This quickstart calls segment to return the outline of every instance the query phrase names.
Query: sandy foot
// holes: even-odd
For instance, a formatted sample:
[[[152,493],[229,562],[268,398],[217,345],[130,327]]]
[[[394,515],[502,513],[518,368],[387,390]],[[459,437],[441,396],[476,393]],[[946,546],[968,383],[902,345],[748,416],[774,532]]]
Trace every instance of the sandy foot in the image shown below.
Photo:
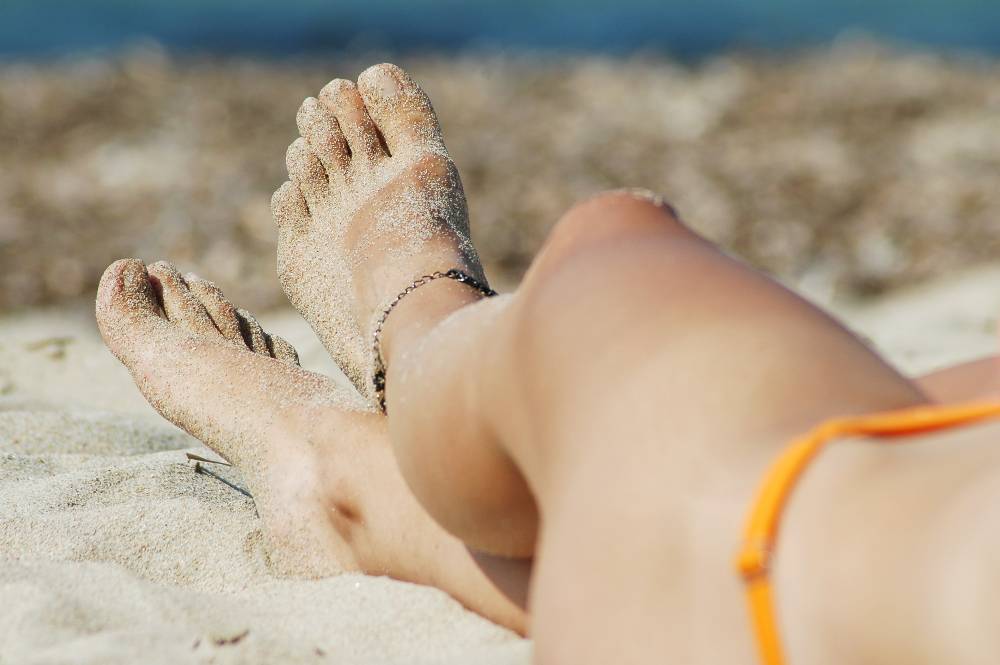
[[[158,262],[147,269],[139,260],[129,259],[116,262],[105,271],[97,296],[97,321],[106,344],[130,372],[143,395],[159,413],[206,444],[241,470],[252,492],[268,538],[271,557],[277,569],[284,573],[313,576],[364,568],[347,539],[352,511],[343,507],[343,493],[352,465],[342,464],[339,468],[317,463],[318,454],[341,461],[350,448],[378,436],[362,401],[326,378],[300,369],[294,349],[279,337],[266,334],[251,314],[235,308],[213,284],[192,275],[182,277],[172,265]]]
[[[138,259],[118,261],[107,269],[98,291],[97,320],[106,344],[130,371],[141,392],[159,413],[228,459],[242,472],[259,512],[272,569],[281,574],[316,577],[352,570],[438,587],[481,614],[510,627],[523,627],[525,617],[483,575],[462,543],[445,533],[419,506],[400,474],[387,435],[385,419],[355,392],[327,378],[301,369],[290,346],[264,332],[247,313],[240,314],[215,287],[193,276],[182,277],[170,264],[157,263],[147,269]]]
[[[290,178],[273,196],[272,209],[279,228],[278,262],[280,282],[293,305],[303,314],[348,377],[366,397],[372,398],[372,334],[376,320],[390,301],[417,277],[439,270],[459,268],[484,281],[482,269],[470,239],[466,201],[457,170],[445,148],[437,119],[426,95],[407,74],[394,65],[384,64],[368,68],[356,83],[338,78],[323,88],[318,98],[305,99],[296,117],[301,136],[287,149],[287,165]]]

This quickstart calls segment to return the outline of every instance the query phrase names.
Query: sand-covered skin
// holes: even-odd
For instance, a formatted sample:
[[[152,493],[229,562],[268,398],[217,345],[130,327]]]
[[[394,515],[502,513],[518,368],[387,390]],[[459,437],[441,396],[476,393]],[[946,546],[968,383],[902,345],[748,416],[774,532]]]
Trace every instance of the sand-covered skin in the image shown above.
[[[319,374],[302,370],[293,347],[276,335],[268,334],[252,315],[236,308],[215,286],[192,274],[182,276],[171,263],[158,262],[147,267],[138,259],[124,259],[109,265],[98,288],[95,318],[108,349],[127,367],[137,388],[160,415],[201,441],[233,467],[196,459],[200,471],[252,500],[260,526],[262,551],[269,570],[276,575],[315,579],[357,571],[437,587],[484,616],[516,630],[523,629],[523,612],[502,596],[475,564],[465,546],[438,526],[416,501],[399,472],[382,416],[369,407],[359,394]],[[235,470],[241,480],[227,479]]]
[[[482,268],[470,238],[468,210],[459,174],[446,149],[436,115],[426,94],[407,74],[394,65],[382,64],[365,69],[356,83],[338,78],[325,86],[316,98],[307,98],[298,111],[297,122],[301,135],[287,150],[286,161],[290,179],[275,192],[271,205],[278,228],[278,275],[284,291],[295,308],[305,317],[337,362],[361,393],[372,399],[373,348],[372,337],[378,319],[391,301],[418,277],[457,267],[484,282]]]
[[[264,548],[271,567],[284,574],[315,577],[365,569],[361,560],[339,531],[336,513],[327,506],[321,484],[330,480],[317,469],[308,443],[313,422],[332,422],[337,434],[348,440],[363,436],[365,410],[358,396],[339,388],[325,377],[301,370],[293,347],[278,336],[268,335],[250,313],[235,308],[215,285],[192,274],[183,277],[171,263],[159,262],[147,267],[135,258],[115,262],[106,270],[97,292],[96,315],[99,329],[110,351],[127,367],[141,393],[159,414],[201,441],[241,473],[261,520]],[[341,475],[350,473],[349,460],[345,459]],[[333,457],[335,447],[323,451]]]

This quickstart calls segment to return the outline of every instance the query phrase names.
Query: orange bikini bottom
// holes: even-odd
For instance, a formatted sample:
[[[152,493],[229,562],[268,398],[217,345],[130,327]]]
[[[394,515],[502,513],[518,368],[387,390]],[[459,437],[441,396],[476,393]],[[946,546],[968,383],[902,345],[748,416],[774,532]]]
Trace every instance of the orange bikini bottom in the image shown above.
[[[750,613],[762,663],[766,665],[781,665],[785,662],[778,633],[769,571],[782,513],[792,490],[808,464],[829,442],[840,437],[857,436],[889,437],[922,433],[971,423],[1000,416],[1000,403],[977,403],[964,405],[927,405],[897,411],[832,420],[822,424],[792,443],[770,468],[758,493],[745,526],[743,543],[736,561],[736,567],[745,582]]]

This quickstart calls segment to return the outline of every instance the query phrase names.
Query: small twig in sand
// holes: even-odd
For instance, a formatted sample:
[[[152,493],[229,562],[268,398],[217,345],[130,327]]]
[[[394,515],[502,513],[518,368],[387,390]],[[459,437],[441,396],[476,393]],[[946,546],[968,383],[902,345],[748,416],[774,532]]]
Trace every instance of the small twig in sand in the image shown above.
[[[33,341],[23,344],[24,348],[29,351],[34,352],[45,351],[50,358],[58,360],[65,357],[67,347],[74,342],[74,338],[70,336],[56,336]]]
[[[188,460],[192,460],[198,462],[203,462],[222,465],[227,466],[232,466],[232,464],[227,461],[219,460],[213,460],[188,452],[186,456]]]
[[[249,628],[240,633],[227,638],[215,638],[213,641],[216,646],[226,646],[236,644],[243,640],[249,633]]]
[[[225,463],[200,458],[199,456],[188,453],[188,458],[195,461],[194,469],[195,473],[207,475],[218,480],[231,488],[244,495],[252,500],[254,496],[245,489],[240,487],[221,476],[211,471],[203,466],[202,462],[216,463],[230,465]]]

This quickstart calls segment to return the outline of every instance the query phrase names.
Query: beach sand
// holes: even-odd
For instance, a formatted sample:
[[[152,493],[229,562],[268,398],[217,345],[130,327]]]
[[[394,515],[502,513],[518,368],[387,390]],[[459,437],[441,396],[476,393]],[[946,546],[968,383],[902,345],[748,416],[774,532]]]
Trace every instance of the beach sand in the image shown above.
[[[104,348],[88,308],[65,311],[33,311],[0,321],[0,663],[468,663],[523,663],[528,661],[529,643],[469,612],[441,591],[378,577],[349,574],[321,580],[283,579],[271,575],[252,501],[214,479],[196,473],[184,453],[189,451],[214,459],[219,457],[159,417],[142,399],[124,368]],[[291,312],[265,317],[268,324],[290,333],[309,367],[335,372],[306,325]],[[215,469],[239,485],[239,473]]]
[[[213,479],[196,473],[184,452],[215,455],[156,415],[143,401],[128,375],[101,343],[89,308],[27,311],[0,319],[0,663],[417,663],[528,663],[531,643],[478,617],[438,590],[355,573],[321,580],[281,579],[270,572],[252,501]],[[996,315],[1000,310],[1000,269],[983,269],[858,306],[836,303],[832,308],[906,372],[915,373],[994,352]],[[263,324],[298,347],[305,367],[330,374],[336,371],[310,330],[293,311],[277,311],[261,317]],[[231,472],[225,475],[239,485],[239,475]]]

